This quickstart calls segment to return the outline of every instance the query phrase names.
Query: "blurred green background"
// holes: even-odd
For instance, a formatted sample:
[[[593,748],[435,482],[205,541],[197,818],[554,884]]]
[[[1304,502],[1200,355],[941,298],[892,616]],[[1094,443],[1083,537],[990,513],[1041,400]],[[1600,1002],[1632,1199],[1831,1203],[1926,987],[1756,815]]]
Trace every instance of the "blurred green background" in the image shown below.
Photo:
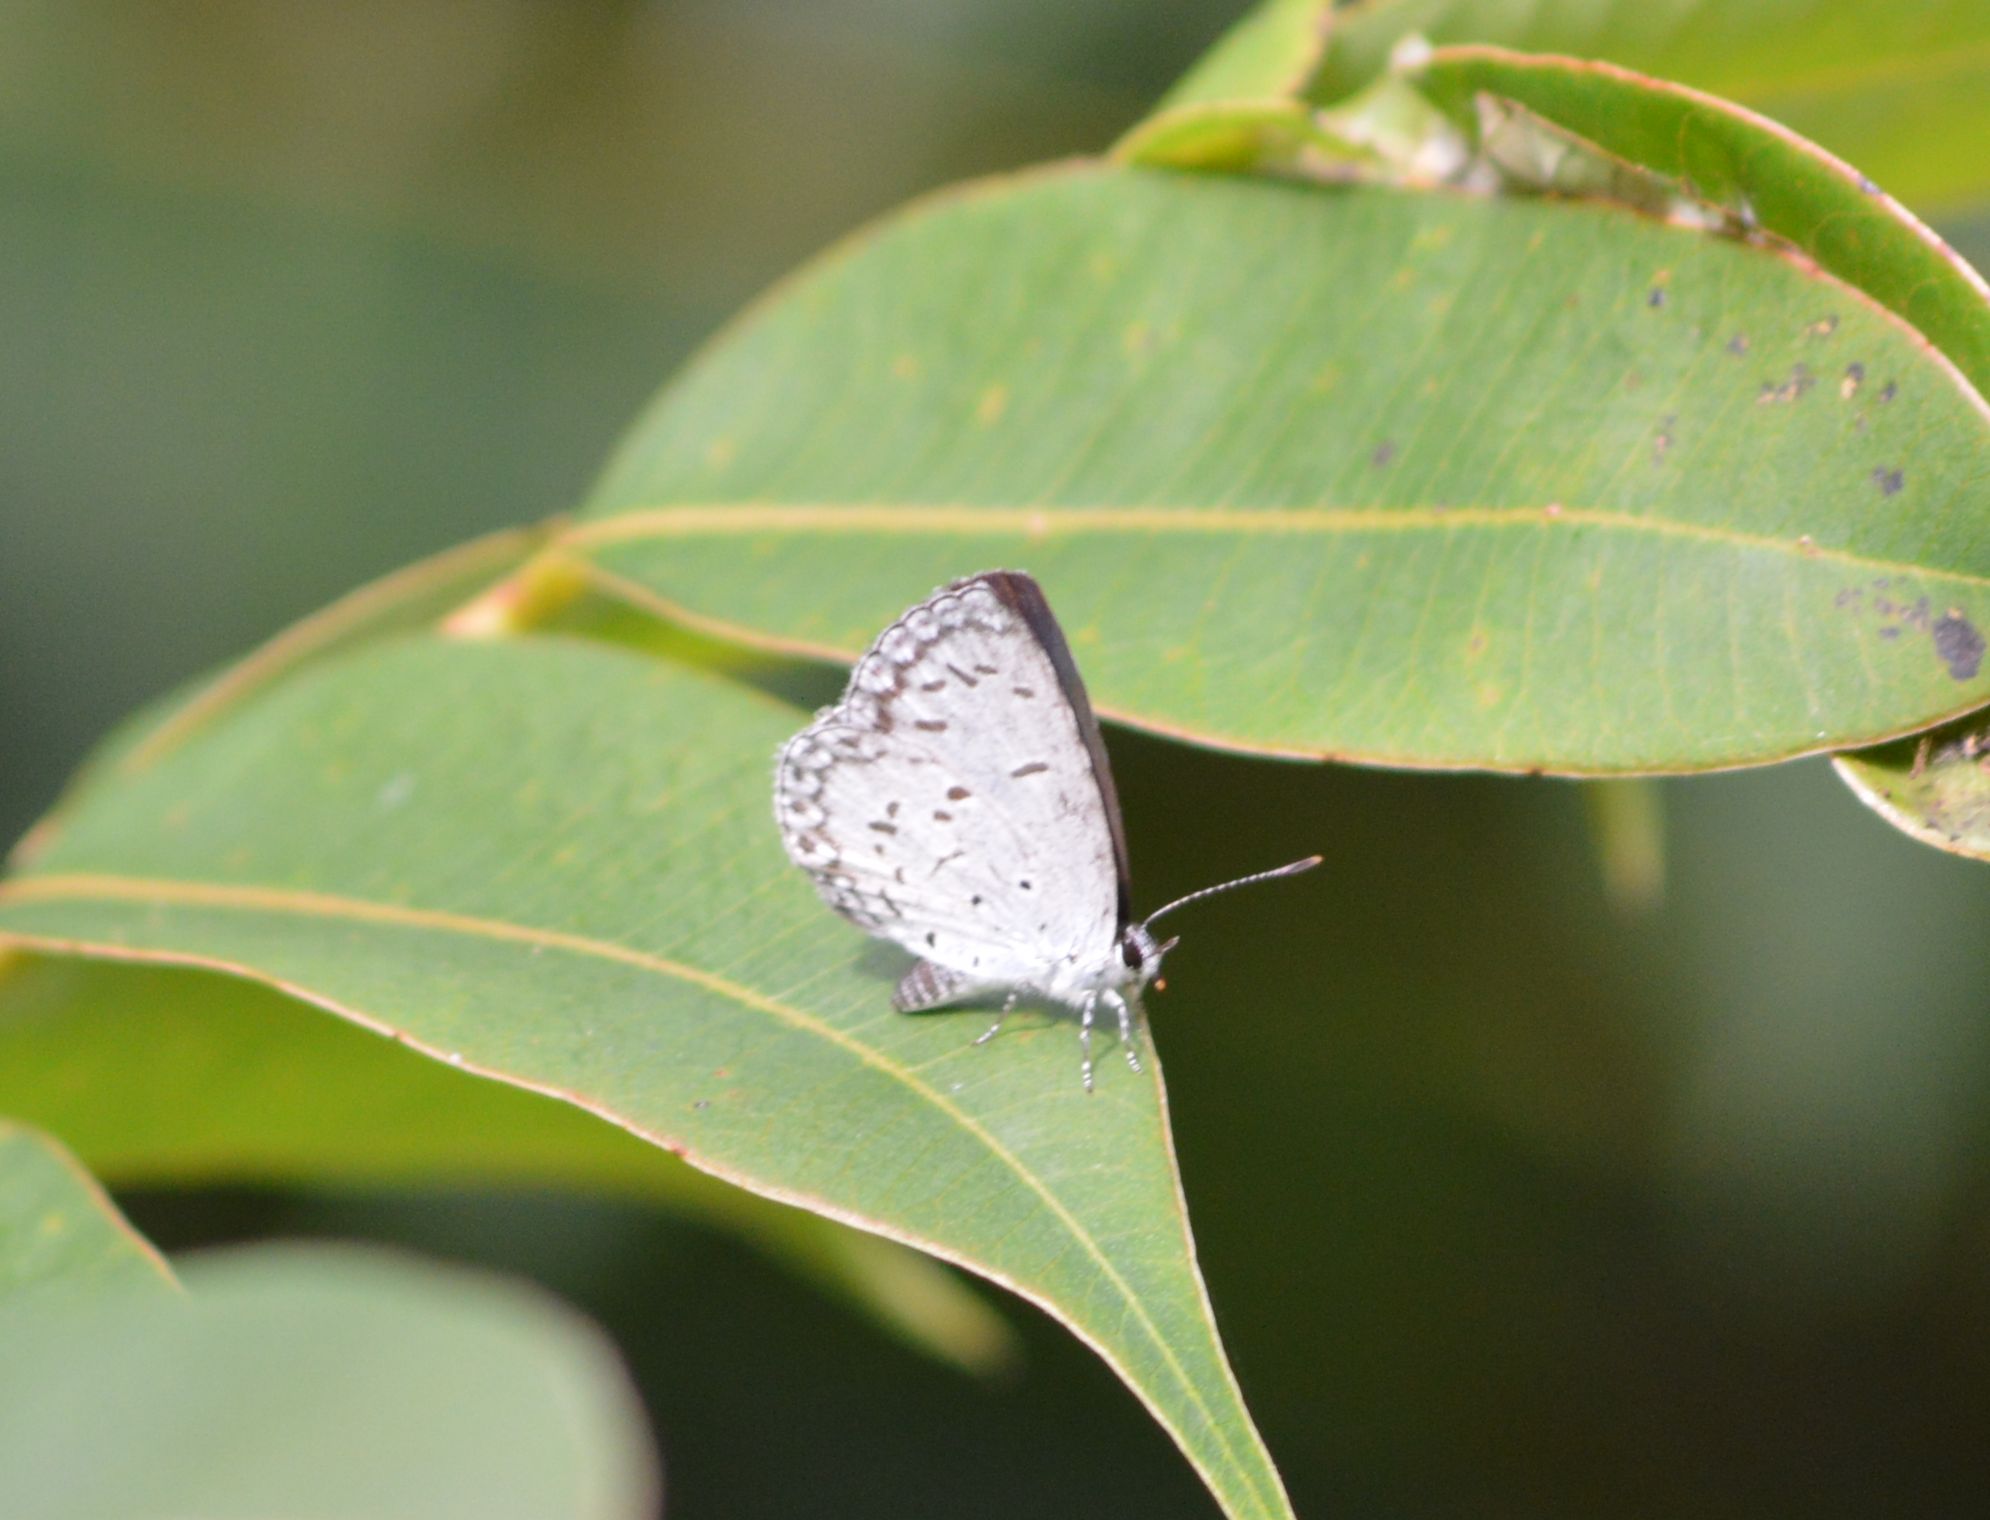
[[[1202,1257],[1241,1381],[1307,1515],[1964,1513],[1990,1497],[1990,1143],[1990,872],[1916,846],[1865,814],[1819,762],[1664,786],[1672,873],[1662,908],[1626,915],[1607,904],[1574,787],[1252,764],[1114,733],[1143,904],[1317,847],[1331,872],[1203,909],[1153,1006]],[[829,239],[928,186],[1109,142],[1243,7],[1241,0],[367,0],[338,7],[4,0],[0,18],[0,835],[17,836],[117,717],[368,577],[476,533],[569,506],[643,400],[730,311]],[[309,1196],[248,1189],[129,1198],[137,1223],[168,1249],[259,1234],[358,1234],[532,1274],[602,1320],[626,1349],[658,1425],[674,1517],[1210,1515],[1214,1509],[1160,1432],[1093,1357],[1029,1308],[1006,1302],[1028,1352],[1015,1376],[984,1385],[920,1358],[730,1240],[630,1208],[541,1195]],[[1990,207],[1944,224],[1979,264],[1990,261]]]

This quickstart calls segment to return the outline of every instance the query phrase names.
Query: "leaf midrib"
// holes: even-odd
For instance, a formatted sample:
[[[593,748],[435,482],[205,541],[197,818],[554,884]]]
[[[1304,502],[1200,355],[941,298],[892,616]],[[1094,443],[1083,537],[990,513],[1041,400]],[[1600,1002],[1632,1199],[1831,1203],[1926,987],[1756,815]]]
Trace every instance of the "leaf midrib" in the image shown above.
[[[336,919],[456,934],[556,950],[610,961],[678,980],[773,1017],[797,1030],[828,1041],[927,1101],[981,1144],[1036,1195],[1110,1283],[1223,1450],[1231,1468],[1256,1490],[1260,1486],[1251,1463],[1241,1462],[1223,1421],[1215,1417],[1138,1297],[1085,1228],[1041,1178],[981,1124],[911,1070],[874,1047],[801,1010],[698,967],[588,936],[436,909],[426,909],[298,889],[80,873],[57,873],[0,882],[0,903],[46,901],[120,901]]]
[[[572,528],[559,542],[575,548],[650,540],[775,532],[979,537],[1008,534],[1039,540],[1078,533],[1181,534],[1260,536],[1452,531],[1468,528],[1552,530],[1577,526],[1666,537],[1886,574],[1915,575],[1979,588],[1990,587],[1990,574],[1877,557],[1826,545],[1665,517],[1556,503],[1518,507],[1412,505],[1396,507],[1202,508],[1156,506],[981,506],[949,503],[863,504],[742,502],[735,504],[704,503],[636,508]]]

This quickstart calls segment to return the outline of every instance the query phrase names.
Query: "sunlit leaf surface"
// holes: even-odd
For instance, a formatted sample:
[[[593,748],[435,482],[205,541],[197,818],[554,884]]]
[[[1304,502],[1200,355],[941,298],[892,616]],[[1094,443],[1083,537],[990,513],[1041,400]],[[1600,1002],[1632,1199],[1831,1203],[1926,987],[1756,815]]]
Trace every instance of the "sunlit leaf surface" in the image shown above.
[[[725,1178],[920,1246],[988,1275],[1046,1307],[1106,1358],[1172,1433],[1233,1516],[1288,1514],[1282,1491],[1224,1363],[1193,1260],[1157,1073],[1112,1065],[1091,1097],[1078,1084],[1076,1039],[1067,1021],[1041,1016],[980,1049],[981,1015],[895,1015],[887,996],[904,963],[828,913],[782,853],[770,812],[770,755],[805,714],[744,685],[626,650],[546,637],[498,643],[399,641],[319,666],[205,729],[152,768],[84,798],[29,873],[0,887],[0,934],[34,947],[230,967],[316,1001],[454,1063],[570,1100]]]
[[[1133,169],[1077,168],[969,189],[888,222],[781,289],[707,353],[635,429],[566,542],[612,591],[696,625],[793,648],[847,654],[932,584],[997,563],[1032,570],[1060,613],[1102,709],[1163,731],[1237,748],[1395,763],[1592,772],[1687,769],[1754,762],[1886,737],[1990,698],[1980,630],[1990,609],[1990,536],[1974,506],[1990,453],[1990,411],[1911,329],[1805,259],[1597,204],[1291,185]]]

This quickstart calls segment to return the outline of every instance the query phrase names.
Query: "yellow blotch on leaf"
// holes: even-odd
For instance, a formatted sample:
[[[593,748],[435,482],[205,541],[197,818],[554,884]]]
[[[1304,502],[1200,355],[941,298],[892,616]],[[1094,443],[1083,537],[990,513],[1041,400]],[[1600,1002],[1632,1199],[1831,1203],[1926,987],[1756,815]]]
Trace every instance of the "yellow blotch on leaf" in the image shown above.
[[[1009,401],[1009,388],[1003,384],[997,383],[989,386],[983,391],[976,405],[976,417],[982,426],[990,426],[998,422],[1005,415]]]

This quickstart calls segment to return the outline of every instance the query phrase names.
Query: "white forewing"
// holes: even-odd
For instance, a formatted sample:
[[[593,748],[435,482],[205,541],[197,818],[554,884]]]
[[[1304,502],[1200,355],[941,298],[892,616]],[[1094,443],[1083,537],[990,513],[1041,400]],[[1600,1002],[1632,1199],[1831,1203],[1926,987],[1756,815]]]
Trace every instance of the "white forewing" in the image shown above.
[[[1116,819],[1094,763],[1090,713],[1076,711],[1055,663],[1029,623],[982,577],[940,591],[888,628],[856,666],[842,702],[824,711],[783,749],[777,766],[776,809],[786,850],[833,908],[866,929],[985,986],[1043,986],[1073,969],[1103,966],[1116,951],[1120,890]]]

